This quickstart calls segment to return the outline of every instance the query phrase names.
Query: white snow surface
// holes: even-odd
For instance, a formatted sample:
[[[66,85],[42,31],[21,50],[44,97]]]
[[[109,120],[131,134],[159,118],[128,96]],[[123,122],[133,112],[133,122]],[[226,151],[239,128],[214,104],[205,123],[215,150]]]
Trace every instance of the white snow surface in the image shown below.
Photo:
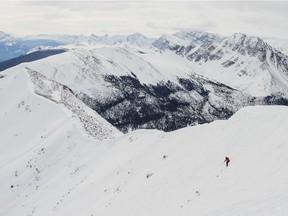
[[[4,101],[6,109],[1,108],[1,120],[0,124],[1,138],[0,167],[0,216],[36,215],[47,216],[112,215],[138,216],[181,215],[205,215],[224,216],[228,215],[251,216],[283,216],[288,212],[287,141],[288,117],[288,108],[283,106],[245,107],[228,120],[190,127],[168,133],[152,130],[138,130],[111,140],[96,141],[81,133],[75,122],[59,111],[59,106],[51,102],[45,104],[41,103],[42,98],[34,99],[9,88],[14,97],[22,101],[23,95],[26,102],[18,108],[15,104]],[[223,160],[226,155],[232,159],[229,167],[225,167]],[[49,110],[49,118],[40,118],[39,114]],[[30,113],[24,108],[27,103],[31,109]],[[16,78],[15,82],[20,82],[20,78]],[[1,88],[1,96],[5,89]]]

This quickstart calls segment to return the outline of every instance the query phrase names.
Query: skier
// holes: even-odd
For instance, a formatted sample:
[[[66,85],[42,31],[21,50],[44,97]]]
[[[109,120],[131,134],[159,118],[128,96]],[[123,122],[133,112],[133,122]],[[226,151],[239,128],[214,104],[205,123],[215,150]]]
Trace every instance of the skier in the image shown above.
[[[225,162],[226,162],[226,166],[227,168],[230,161],[230,158],[229,157],[225,157],[224,163]]]

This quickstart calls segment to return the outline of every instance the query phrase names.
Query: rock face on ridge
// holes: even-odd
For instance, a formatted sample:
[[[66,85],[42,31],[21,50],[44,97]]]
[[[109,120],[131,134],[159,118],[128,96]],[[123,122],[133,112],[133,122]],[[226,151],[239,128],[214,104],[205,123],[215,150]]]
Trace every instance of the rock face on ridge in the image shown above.
[[[200,34],[202,39],[198,41],[196,37],[186,39],[184,44],[182,37],[178,36],[185,34],[180,32],[169,37],[163,40],[164,36],[155,41],[153,45],[162,50],[171,50],[176,54],[184,57],[198,65],[201,65],[206,71],[205,75],[227,85],[255,96],[266,96],[272,94],[281,92],[286,98],[288,94],[288,57],[284,54],[272,47],[263,40],[261,38],[240,33],[236,33],[229,37],[224,38],[214,36],[214,34],[204,33]],[[215,70],[223,72],[221,76]],[[194,35],[192,32],[190,35]],[[249,87],[247,84],[249,81]]]
[[[99,140],[110,139],[114,138],[121,134],[121,133],[112,126],[96,113],[93,111],[74,95],[73,91],[66,86],[64,86],[54,81],[48,79],[48,78],[41,74],[28,68],[26,68],[27,71],[34,86],[33,86],[35,93],[54,102],[63,104],[75,117],[79,119],[84,130],[91,136]]]
[[[195,75],[189,79],[179,78],[178,83],[172,82],[163,82],[156,85],[145,85],[140,83],[139,80],[131,76],[122,76],[118,77],[110,75],[104,78],[117,92],[116,96],[111,101],[100,100],[94,99],[82,93],[77,96],[93,109],[99,113],[112,124],[124,132],[126,132],[131,129],[147,128],[152,129],[157,129],[166,131],[170,131],[190,125],[200,124],[212,121],[216,119],[226,119],[240,108],[246,105],[253,105],[256,103],[255,98],[242,93],[225,85],[207,80]]]

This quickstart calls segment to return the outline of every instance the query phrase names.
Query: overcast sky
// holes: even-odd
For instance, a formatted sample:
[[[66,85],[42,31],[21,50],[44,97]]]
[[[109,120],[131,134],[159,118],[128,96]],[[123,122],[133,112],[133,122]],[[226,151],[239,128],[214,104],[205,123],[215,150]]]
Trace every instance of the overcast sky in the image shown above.
[[[94,34],[98,35],[109,34],[128,34],[138,32],[142,33],[148,36],[157,37],[163,34],[172,33],[182,30],[201,30],[221,34],[227,36],[237,32],[247,33],[253,35],[269,37],[288,38],[288,1],[279,2],[271,1],[256,1],[252,2],[244,1],[240,2],[232,1],[211,2],[203,1],[116,1],[91,1],[87,2],[83,1],[33,1],[20,1],[16,2],[0,0],[0,31],[21,35],[42,34]]]

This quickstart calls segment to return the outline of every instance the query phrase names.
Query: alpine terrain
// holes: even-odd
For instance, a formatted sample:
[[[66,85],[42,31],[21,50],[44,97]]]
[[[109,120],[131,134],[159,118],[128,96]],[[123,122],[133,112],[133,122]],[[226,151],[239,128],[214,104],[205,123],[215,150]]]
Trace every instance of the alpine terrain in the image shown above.
[[[184,31],[169,35],[164,35],[159,38],[149,38],[139,33],[131,35],[42,35],[19,37],[0,32],[0,149],[0,216],[61,216],[66,215],[109,216],[113,215],[138,216],[203,215],[220,216],[230,215],[251,216],[284,216],[288,211],[287,142],[288,116],[288,56],[274,45],[277,39],[265,39],[240,33],[227,37],[211,33],[195,31]],[[224,157],[228,157],[232,160],[226,168]]]

